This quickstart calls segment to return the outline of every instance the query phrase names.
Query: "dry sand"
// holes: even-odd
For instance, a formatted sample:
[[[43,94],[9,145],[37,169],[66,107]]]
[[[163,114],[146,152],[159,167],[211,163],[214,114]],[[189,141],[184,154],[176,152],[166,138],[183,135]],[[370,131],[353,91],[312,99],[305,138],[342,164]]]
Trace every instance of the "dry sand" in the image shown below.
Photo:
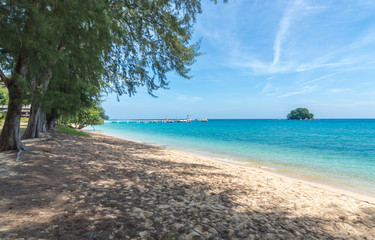
[[[86,137],[57,133],[51,137],[30,141],[26,144],[32,149],[23,153],[20,162],[16,163],[14,152],[0,154],[0,239],[186,239],[375,239],[375,205],[371,199],[331,190],[299,180],[289,178],[270,173],[261,169],[220,162],[186,153],[159,148],[111,137],[95,134],[91,137]]]

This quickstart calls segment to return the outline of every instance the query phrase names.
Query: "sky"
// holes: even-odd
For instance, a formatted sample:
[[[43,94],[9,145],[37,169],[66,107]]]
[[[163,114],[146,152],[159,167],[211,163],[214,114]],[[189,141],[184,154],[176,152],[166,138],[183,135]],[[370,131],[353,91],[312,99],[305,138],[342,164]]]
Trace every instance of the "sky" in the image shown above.
[[[168,74],[169,90],[159,90],[155,92],[157,98],[150,96],[145,89],[139,88],[135,97],[121,96],[118,102],[116,95],[108,95],[103,105],[107,115],[112,119],[143,119],[184,118],[189,114],[194,118],[223,119],[283,119],[293,108],[306,107],[318,118],[375,118],[375,0],[320,1],[298,0],[232,0],[225,4],[220,2],[216,5],[210,1],[203,1],[203,13],[199,15],[195,26],[194,40],[201,39],[201,51],[206,54],[198,57],[191,70],[192,79],[188,80],[179,77],[173,73]]]

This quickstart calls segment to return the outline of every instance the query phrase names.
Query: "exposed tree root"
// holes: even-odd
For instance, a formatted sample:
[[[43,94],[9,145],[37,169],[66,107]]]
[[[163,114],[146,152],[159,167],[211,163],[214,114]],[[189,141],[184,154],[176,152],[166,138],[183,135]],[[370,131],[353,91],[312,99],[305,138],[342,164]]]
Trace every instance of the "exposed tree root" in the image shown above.
[[[20,149],[17,154],[16,162],[18,162],[19,158],[20,160],[21,153],[24,151]]]

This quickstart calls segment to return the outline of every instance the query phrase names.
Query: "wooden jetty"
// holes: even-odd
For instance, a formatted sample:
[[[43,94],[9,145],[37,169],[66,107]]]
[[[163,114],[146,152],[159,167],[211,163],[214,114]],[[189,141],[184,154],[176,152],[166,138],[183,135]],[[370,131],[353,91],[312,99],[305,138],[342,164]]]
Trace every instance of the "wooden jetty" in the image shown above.
[[[189,114],[187,114],[187,118],[185,119],[170,119],[167,117],[163,120],[159,119],[153,120],[149,119],[145,120],[120,120],[108,121],[104,121],[107,123],[139,123],[137,124],[144,123],[190,123],[194,121],[204,122],[208,122],[208,120],[206,119],[191,119]]]

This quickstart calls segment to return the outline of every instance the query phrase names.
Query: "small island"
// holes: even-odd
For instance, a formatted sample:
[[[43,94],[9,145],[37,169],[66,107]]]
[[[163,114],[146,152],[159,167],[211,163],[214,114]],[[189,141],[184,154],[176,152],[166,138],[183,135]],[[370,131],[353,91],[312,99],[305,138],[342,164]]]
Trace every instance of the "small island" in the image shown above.
[[[310,113],[308,109],[306,108],[298,108],[294,110],[293,110],[287,115],[287,119],[290,120],[315,120],[314,115],[315,114]]]

